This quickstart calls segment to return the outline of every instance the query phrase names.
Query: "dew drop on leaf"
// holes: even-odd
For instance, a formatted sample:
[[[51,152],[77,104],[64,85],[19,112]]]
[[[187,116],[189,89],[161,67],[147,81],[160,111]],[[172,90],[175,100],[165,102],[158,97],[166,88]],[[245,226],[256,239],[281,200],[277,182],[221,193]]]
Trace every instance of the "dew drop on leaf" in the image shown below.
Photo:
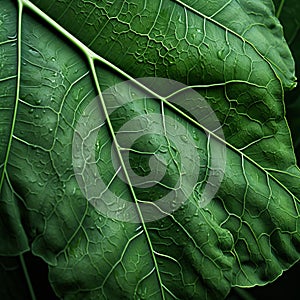
[[[223,61],[225,60],[227,54],[225,49],[224,48],[220,50],[217,52],[217,54],[218,58]]]
[[[188,137],[185,135],[181,135],[180,137],[183,142],[187,143],[188,141]]]
[[[16,33],[12,35],[9,35],[6,37],[10,40],[16,39],[17,37],[17,33]]]
[[[29,48],[28,52],[33,56],[37,57],[40,56],[39,52],[38,52],[35,50],[31,48]]]

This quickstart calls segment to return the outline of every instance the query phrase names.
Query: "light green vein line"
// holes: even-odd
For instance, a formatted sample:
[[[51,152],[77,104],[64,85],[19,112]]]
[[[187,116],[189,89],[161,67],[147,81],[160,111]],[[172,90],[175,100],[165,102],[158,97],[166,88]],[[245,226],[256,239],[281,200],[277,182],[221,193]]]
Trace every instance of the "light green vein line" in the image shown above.
[[[96,72],[93,58],[88,56],[89,63],[97,90],[100,100],[105,116],[108,126],[113,138],[114,142],[116,146],[116,151],[123,170],[125,176],[131,193],[134,199],[136,207],[146,238],[151,254],[152,259],[154,264],[161,293],[162,299],[165,300],[165,297],[163,285],[159,269],[151,239],[148,232],[139,203],[132,185],[131,180],[126,168],[115,133],[110,118],[109,114],[107,110],[105,102],[103,98],[100,86]]]
[[[133,293],[134,299],[138,299],[137,293],[138,295],[138,289],[141,283],[145,281],[148,277],[152,275],[152,274],[155,270],[153,267],[152,270],[141,278],[139,279],[136,285]]]
[[[8,40],[1,42],[0,41],[0,46],[7,44],[16,42],[18,40],[16,39],[10,39],[12,40]]]
[[[19,256],[22,267],[24,274],[28,287],[30,295],[32,300],[36,300],[36,298],[32,284],[30,278],[30,276],[29,276],[26,264],[23,254],[20,254]]]
[[[211,135],[213,137],[220,142],[225,144],[226,146],[234,151],[240,155],[244,155],[244,159],[245,158],[259,169],[270,176],[273,180],[281,186],[285,191],[299,202],[299,199],[271,173],[270,173],[260,165],[254,160],[229,143],[225,140],[221,138],[213,132],[210,131],[201,124],[196,121],[192,118],[185,114],[177,107],[168,101],[164,98],[145,86],[127,73],[91,50],[86,46],[78,39],[70,33],[46,14],[28,0],[20,0],[23,4],[25,8],[26,7],[39,16],[46,22],[58,31],[74,45],[78,47],[82,52],[93,60],[97,60],[102,63],[111,68],[144,90],[154,97],[164,102],[167,106],[171,108],[184,118]],[[277,79],[279,77],[276,75]],[[180,0],[173,0],[178,1]]]
[[[276,17],[279,18],[281,14],[283,7],[285,3],[285,0],[281,0],[281,2],[276,13]]]
[[[113,273],[113,272],[116,268],[122,261],[123,260],[128,247],[129,247],[129,245],[133,240],[137,238],[141,235],[142,235],[143,231],[141,231],[139,232],[130,238],[128,240],[125,245],[123,250],[122,251],[120,255],[120,258],[116,261],[114,265],[112,265],[110,270],[106,275],[101,284],[101,289],[103,294],[103,288],[109,278]]]
[[[254,45],[254,44],[233,30],[227,27],[221,23],[211,17],[208,16],[195,9],[189,5],[180,0],[170,0],[172,1],[179,4],[195,14],[200,16],[204,19],[209,21],[219,27],[229,32],[240,39],[245,43],[251,46],[255,51],[263,60],[267,62],[269,66],[278,80],[281,81],[279,77],[274,69],[273,65],[277,67],[277,69],[283,72],[279,66],[277,66],[275,62],[270,60],[261,53]]]
[[[0,78],[0,82],[2,82],[12,79],[14,79],[18,76],[16,75],[11,75],[13,76],[9,76],[4,78]]]
[[[20,92],[21,64],[21,34],[22,18],[23,6],[22,1],[18,1],[18,14],[17,27],[18,25],[17,32],[17,73],[16,78],[17,78],[16,82],[15,103],[15,104],[13,112],[12,121],[10,132],[10,136],[7,145],[3,167],[3,171],[1,175],[0,184],[0,188],[2,187],[5,176],[7,166],[11,148],[16,121],[18,106],[19,96]]]
[[[27,8],[34,13],[39,16],[46,22],[54,28],[59,32],[66,38],[75,45],[84,53],[88,56],[93,58],[97,56],[97,54],[96,54],[81,42],[81,41],[71,34],[60,25],[41,10],[36,6],[28,0],[18,0],[23,4],[24,8]]]

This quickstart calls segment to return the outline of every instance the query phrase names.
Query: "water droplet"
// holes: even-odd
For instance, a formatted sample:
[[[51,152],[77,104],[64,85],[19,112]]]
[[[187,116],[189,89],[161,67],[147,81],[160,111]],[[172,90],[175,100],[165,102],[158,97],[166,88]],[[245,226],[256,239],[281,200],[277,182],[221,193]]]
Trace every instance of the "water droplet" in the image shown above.
[[[17,33],[16,33],[12,35],[8,35],[7,38],[11,40],[14,39],[18,38],[17,37]]]
[[[227,52],[225,48],[222,49],[217,52],[217,54],[218,58],[224,61],[227,55]]]
[[[76,193],[76,187],[74,187],[72,191],[72,195],[75,195]]]
[[[141,288],[138,289],[137,295],[137,299],[140,300],[146,300],[147,298],[147,289],[145,286],[143,289]]]
[[[99,151],[100,149],[100,145],[99,141],[97,141],[95,147],[96,145],[96,151]]]
[[[40,105],[42,101],[41,100],[40,98],[39,100],[37,100],[35,101],[36,105]]]
[[[188,141],[188,137],[185,135],[181,135],[180,137],[183,142],[187,143]]]
[[[165,146],[160,146],[159,151],[163,153],[167,153],[168,152],[168,148]]]
[[[57,58],[53,57],[50,59],[54,62],[57,60],[55,59]]]
[[[53,128],[49,128],[49,132],[53,132]]]
[[[177,201],[175,200],[173,200],[171,205],[174,210],[177,206]]]
[[[198,134],[197,136],[197,131],[194,129],[193,128],[192,135],[194,140],[198,141],[199,139]]]
[[[31,114],[34,112],[34,109],[31,108],[31,110],[30,108],[28,112]]]
[[[32,55],[36,57],[40,56],[39,52],[33,49],[34,48],[29,48],[28,52]]]
[[[33,177],[28,179],[30,183],[35,184],[37,181],[37,179]]]
[[[37,113],[34,117],[35,119],[39,119],[39,115]]]
[[[184,222],[186,223],[190,222],[191,218],[190,217],[186,217],[185,219],[184,217]]]
[[[139,231],[142,227],[143,226],[138,226],[135,230],[135,231]]]

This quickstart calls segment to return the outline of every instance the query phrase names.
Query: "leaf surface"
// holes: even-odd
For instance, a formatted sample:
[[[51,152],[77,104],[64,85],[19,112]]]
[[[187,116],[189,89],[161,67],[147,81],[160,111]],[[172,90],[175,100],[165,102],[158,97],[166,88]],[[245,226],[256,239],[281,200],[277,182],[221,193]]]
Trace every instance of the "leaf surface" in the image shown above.
[[[0,31],[0,48],[4,56],[1,81],[1,114],[3,122],[1,153],[2,178],[1,195],[1,236],[1,255],[18,254],[31,247],[33,253],[43,258],[50,266],[50,281],[57,294],[67,299],[223,299],[232,286],[251,286],[275,280],[282,272],[299,259],[299,170],[296,166],[288,125],[284,117],[283,90],[294,87],[293,59],[283,39],[280,25],[275,17],[271,1],[263,1],[250,4],[246,1],[217,1],[204,5],[189,1],[114,2],[74,1],[22,1],[17,2],[0,1],[5,31]],[[149,76],[169,78],[190,85],[206,99],[218,116],[225,135],[224,142],[217,138],[214,142],[227,145],[226,169],[221,186],[212,202],[203,209],[199,204],[201,190],[192,194],[180,209],[163,219],[149,223],[142,222],[134,224],[113,220],[104,216],[88,203],[79,187],[75,177],[72,162],[72,142],[75,126],[83,111],[99,92],[127,79]],[[113,193],[130,201],[144,201],[144,192],[119,180],[111,159],[112,137],[123,123],[140,114],[161,113],[184,127],[188,136],[193,137],[186,146],[195,148],[202,160],[197,183],[205,182],[212,154],[211,141],[205,133],[209,129],[190,119],[189,114],[158,99],[152,99],[144,89],[143,98],[133,106],[125,106],[119,115],[109,117],[113,127],[104,124],[95,143],[99,172]],[[182,175],[179,169],[174,168],[184,155],[167,146],[168,173],[160,187],[146,190],[153,199],[160,198],[160,193],[172,191],[175,180]],[[160,150],[162,139],[145,136],[141,142],[139,170],[148,171],[143,158]],[[197,163],[197,157],[191,157],[192,165]],[[10,21],[19,17],[17,24]]]
[[[282,23],[285,37],[295,59],[296,75],[299,80],[300,77],[300,49],[299,45],[300,35],[300,19],[299,15],[300,9],[300,5],[299,1],[294,1],[290,0],[288,1],[274,1],[277,13],[276,13]],[[287,118],[290,126],[297,158],[299,165],[300,153],[299,149],[300,141],[299,131],[298,129],[300,125],[298,114],[300,107],[300,88],[298,83],[296,88],[290,93],[286,94],[285,100],[287,108]]]

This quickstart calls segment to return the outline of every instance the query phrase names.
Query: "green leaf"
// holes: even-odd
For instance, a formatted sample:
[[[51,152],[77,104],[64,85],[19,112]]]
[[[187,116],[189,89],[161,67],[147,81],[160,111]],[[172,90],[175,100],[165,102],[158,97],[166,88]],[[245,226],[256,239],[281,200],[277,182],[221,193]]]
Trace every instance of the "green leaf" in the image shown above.
[[[20,257],[4,257],[0,256],[0,268],[1,288],[0,293],[1,299],[18,299],[23,300],[30,299],[35,299],[34,291],[32,289],[31,283],[29,278],[24,260],[23,255],[18,256]]]
[[[232,286],[246,287],[265,284],[274,280],[299,259],[299,217],[300,173],[297,167],[288,126],[284,116],[283,91],[295,87],[294,62],[286,44],[271,1],[216,1],[209,4],[192,1],[102,1],[37,1],[19,0],[18,5],[13,1],[0,1],[0,43],[1,67],[0,88],[2,125],[0,150],[1,160],[1,255],[16,255],[30,248],[33,254],[42,258],[50,267],[49,279],[57,295],[66,299],[224,299]],[[88,202],[76,180],[72,158],[72,143],[75,129],[84,111],[99,93],[129,79],[136,83],[123,93],[141,93],[139,102],[124,106],[107,116],[107,121],[99,130],[92,153],[96,155],[99,175],[113,194],[137,205],[136,213],[141,224],[124,222],[109,218]],[[123,182],[113,163],[113,156],[121,154],[120,150],[111,151],[113,139],[123,124],[140,115],[148,116],[153,113],[160,114],[162,119],[168,118],[187,132],[182,138],[187,151],[180,151],[172,140],[177,133],[167,131],[162,136],[146,135],[130,148],[133,168],[141,175],[147,175],[150,170],[150,155],[160,155],[168,170],[160,183],[144,190]],[[146,87],[133,80],[139,77],[163,77],[187,84],[204,97],[220,120],[225,138],[219,136],[203,123],[193,119],[193,112],[181,109],[189,99],[182,97],[175,107],[163,97],[151,98],[158,88],[154,86]],[[200,158],[190,157],[189,169],[200,164],[195,190],[178,210],[157,221],[145,222],[138,205],[160,199],[162,193],[174,192],[178,179],[186,176],[182,171],[181,163],[190,149],[194,149]],[[204,208],[201,204],[201,194],[210,172],[217,172],[211,164],[214,148],[226,144],[226,166],[222,183],[213,200]],[[105,113],[112,104],[102,99],[101,108]],[[127,175],[120,155],[120,165]]]
[[[17,205],[18,200],[11,186],[10,180],[7,175],[6,168],[12,140],[11,131],[13,126],[16,113],[16,87],[19,83],[17,73],[16,58],[18,54],[17,45],[17,28],[16,19],[17,11],[11,2],[1,3],[1,9],[0,22],[1,26],[0,33],[0,43],[1,47],[0,66],[1,105],[0,156],[0,179],[1,191],[0,230],[2,241],[0,244],[0,255],[7,254],[12,255],[16,255],[29,249],[27,238],[21,223],[20,205]]]
[[[299,45],[300,37],[300,18],[299,14],[300,10],[300,5],[299,1],[294,0],[284,1],[277,1],[273,1],[276,7],[277,15],[282,23],[285,37],[289,45],[295,60],[296,68],[296,75],[299,80],[300,77],[300,43]],[[285,101],[287,105],[287,117],[290,127],[293,138],[294,145],[297,157],[298,163],[299,165],[300,155],[300,139],[299,130],[300,123],[298,115],[299,115],[300,103],[300,88],[299,84],[291,93],[287,93],[285,97]]]

